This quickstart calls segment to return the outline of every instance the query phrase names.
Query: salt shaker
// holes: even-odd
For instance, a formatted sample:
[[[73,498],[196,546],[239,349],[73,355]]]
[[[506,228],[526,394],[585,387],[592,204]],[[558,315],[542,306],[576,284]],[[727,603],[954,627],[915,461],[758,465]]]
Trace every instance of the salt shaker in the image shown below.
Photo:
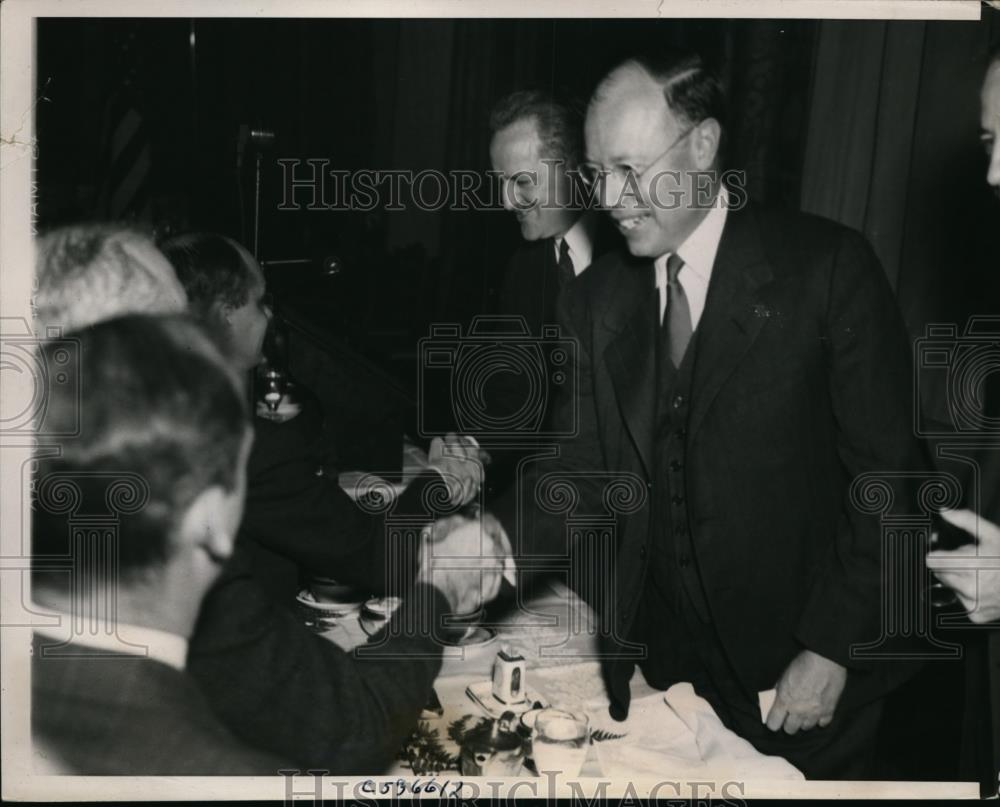
[[[526,662],[522,655],[508,646],[504,646],[497,654],[493,669],[492,686],[492,693],[497,700],[508,705],[522,703],[525,699],[525,678]]]

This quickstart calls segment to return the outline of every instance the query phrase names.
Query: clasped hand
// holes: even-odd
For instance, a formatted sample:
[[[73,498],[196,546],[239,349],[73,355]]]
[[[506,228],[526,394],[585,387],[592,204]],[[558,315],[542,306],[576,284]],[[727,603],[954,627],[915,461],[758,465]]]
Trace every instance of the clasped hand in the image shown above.
[[[497,519],[487,512],[475,518],[458,515],[438,520],[422,534],[417,582],[431,583],[443,592],[454,614],[469,614],[478,611],[482,605],[494,599],[499,592],[502,579],[506,578],[513,584],[514,566],[513,555],[508,537]]]
[[[444,438],[436,437],[432,440],[428,453],[428,465],[441,473],[448,490],[451,503],[456,506],[465,505],[475,497],[481,486],[484,474],[483,463],[487,455],[479,448],[478,444],[473,438],[449,433]]]

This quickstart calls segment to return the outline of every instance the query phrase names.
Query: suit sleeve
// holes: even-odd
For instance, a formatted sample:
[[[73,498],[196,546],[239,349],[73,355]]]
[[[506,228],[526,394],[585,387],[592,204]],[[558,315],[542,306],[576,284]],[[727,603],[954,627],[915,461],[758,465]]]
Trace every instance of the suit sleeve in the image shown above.
[[[605,474],[594,399],[589,336],[589,312],[581,290],[561,297],[557,312],[562,337],[573,344],[575,355],[573,368],[574,382],[562,386],[556,396],[551,417],[552,434],[569,435],[552,442],[558,449],[558,458],[522,461],[519,465],[514,485],[497,501],[494,511],[510,537],[520,573],[532,576],[556,568],[566,568],[558,558],[565,558],[570,553],[566,537],[566,513],[559,502],[546,495],[545,476],[554,472],[570,479],[582,508],[599,510]]]
[[[388,558],[396,552],[396,563],[406,565],[411,580],[415,571],[415,550],[408,539],[390,542],[385,513],[368,513],[351,499],[333,478],[317,474],[311,453],[299,441],[283,438],[277,429],[258,429],[257,460],[251,463],[245,513],[242,528],[245,535],[274,552],[290,559],[308,573],[331,576],[378,594],[386,592]],[[428,485],[441,484],[439,475],[432,471],[420,474],[399,498],[392,510],[394,514],[417,514],[424,505],[424,494]]]
[[[327,639],[311,633],[291,611],[275,605],[235,556],[220,581],[205,598],[189,651],[187,670],[196,678],[214,710],[231,731],[253,746],[272,752],[298,766],[324,769],[335,775],[382,773],[415,725],[441,666],[441,646],[433,631],[448,604],[436,587],[415,585],[383,635],[374,637],[369,655],[346,652]]]
[[[850,496],[851,483],[861,474],[874,472],[889,480],[899,512],[912,512],[912,481],[901,477],[900,472],[925,468],[925,456],[913,432],[911,347],[896,301],[876,256],[862,236],[846,230],[833,261],[824,326],[829,390],[836,422],[837,447],[847,480],[835,540],[798,623],[797,638],[808,648],[847,667],[866,667],[850,657],[851,646],[872,641],[880,635],[880,598],[883,586],[880,515],[866,512]]]

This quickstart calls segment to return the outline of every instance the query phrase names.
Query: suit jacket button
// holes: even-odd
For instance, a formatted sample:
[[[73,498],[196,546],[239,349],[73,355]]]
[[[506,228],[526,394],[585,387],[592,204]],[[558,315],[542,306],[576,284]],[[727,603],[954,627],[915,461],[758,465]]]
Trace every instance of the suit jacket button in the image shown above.
[[[686,429],[682,427],[675,430],[674,435],[679,439],[683,439],[686,435]]]
[[[647,550],[645,545],[641,545],[639,549],[639,557],[644,560],[647,556]]]
[[[672,471],[676,472],[682,469],[683,465],[679,460],[675,459],[670,461],[669,466]]]
[[[679,408],[683,405],[684,399],[682,395],[677,395],[673,398],[672,405],[675,410]]]
[[[684,503],[684,497],[678,494],[671,497],[673,498],[670,500],[676,505],[680,505]]]

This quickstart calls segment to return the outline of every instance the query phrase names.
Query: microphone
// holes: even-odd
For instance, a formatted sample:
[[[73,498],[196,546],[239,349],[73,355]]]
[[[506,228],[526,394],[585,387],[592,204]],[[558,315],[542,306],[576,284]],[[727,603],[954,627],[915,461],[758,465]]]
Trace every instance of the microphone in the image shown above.
[[[273,130],[253,128],[248,124],[241,124],[238,131],[237,144],[237,166],[242,167],[244,154],[248,144],[258,152],[263,151],[273,146],[275,141],[275,134]]]

